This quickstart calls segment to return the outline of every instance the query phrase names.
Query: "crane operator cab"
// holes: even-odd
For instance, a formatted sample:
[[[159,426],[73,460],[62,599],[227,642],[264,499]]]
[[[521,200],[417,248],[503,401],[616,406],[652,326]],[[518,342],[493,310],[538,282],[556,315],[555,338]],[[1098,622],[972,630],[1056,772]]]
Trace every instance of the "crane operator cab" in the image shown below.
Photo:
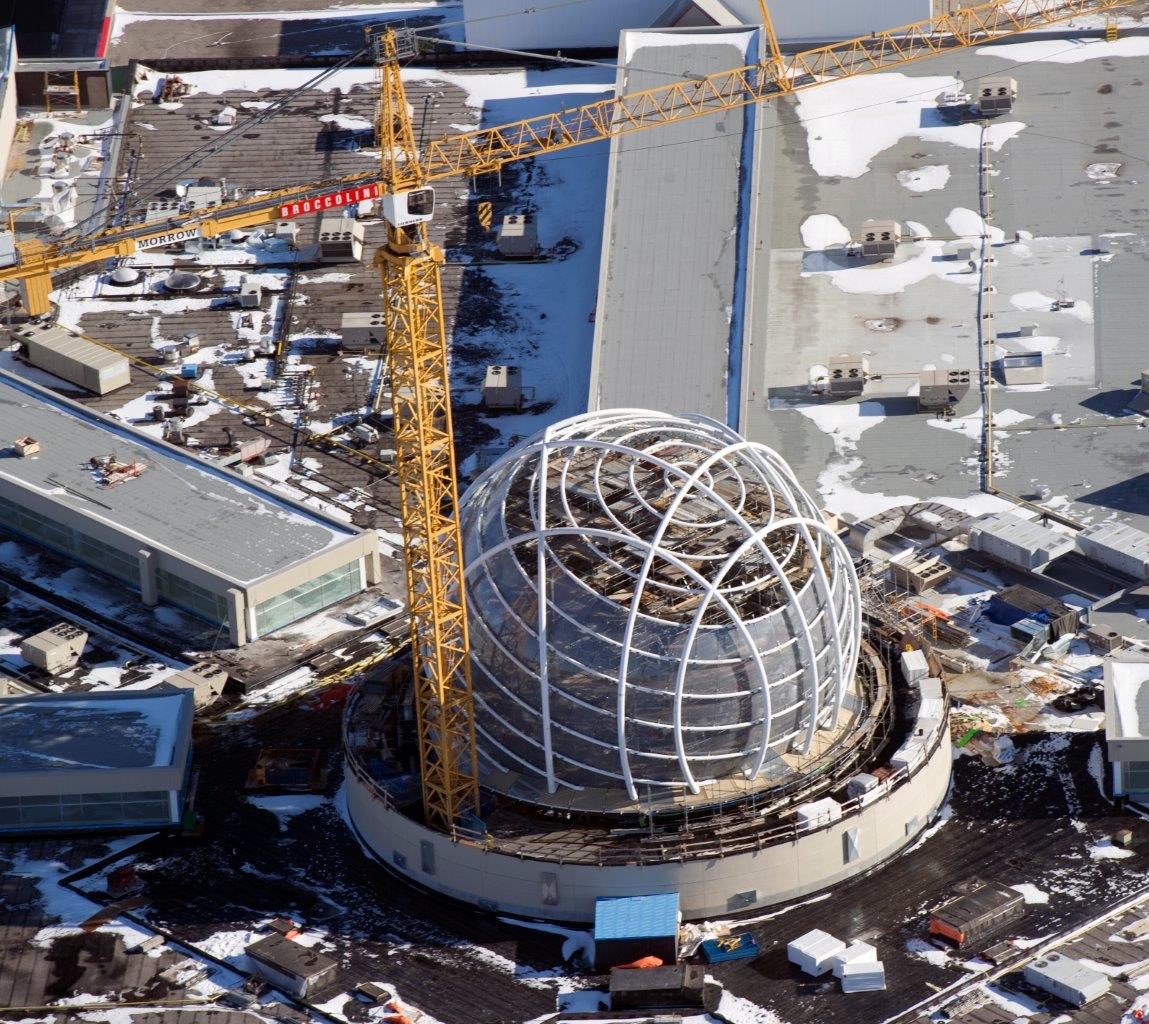
[[[402,228],[432,220],[435,203],[435,190],[429,187],[422,187],[410,191],[383,195],[381,202],[383,217],[394,227]]]

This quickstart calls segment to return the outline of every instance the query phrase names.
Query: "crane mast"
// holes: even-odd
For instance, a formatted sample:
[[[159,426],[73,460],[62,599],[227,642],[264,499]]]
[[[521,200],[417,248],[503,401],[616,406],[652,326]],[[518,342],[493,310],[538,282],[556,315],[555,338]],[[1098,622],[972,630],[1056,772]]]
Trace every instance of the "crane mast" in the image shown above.
[[[424,815],[427,824],[449,831],[465,814],[479,812],[478,781],[462,547],[458,518],[458,497],[440,273],[443,251],[429,242],[426,219],[400,223],[415,216],[430,218],[430,213],[403,213],[412,197],[426,199],[415,142],[399,67],[396,33],[388,29],[375,36],[379,59],[380,100],[378,136],[382,150],[382,184],[387,200],[401,199],[387,217],[387,242],[375,258],[381,273],[391,370],[397,469],[411,628],[413,671]]]

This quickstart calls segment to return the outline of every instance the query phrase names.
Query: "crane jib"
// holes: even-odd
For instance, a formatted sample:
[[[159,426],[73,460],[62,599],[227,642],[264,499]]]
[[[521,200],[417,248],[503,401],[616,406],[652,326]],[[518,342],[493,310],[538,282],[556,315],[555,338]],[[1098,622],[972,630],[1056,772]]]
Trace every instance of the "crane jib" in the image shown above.
[[[324,210],[337,208],[380,197],[380,185],[376,182],[365,185],[344,189],[307,199],[303,199],[281,204],[279,208],[279,219],[285,219],[320,212]]]
[[[159,248],[200,237],[203,229],[197,225],[192,227],[176,229],[163,234],[145,238],[137,242],[136,247],[137,251]]]

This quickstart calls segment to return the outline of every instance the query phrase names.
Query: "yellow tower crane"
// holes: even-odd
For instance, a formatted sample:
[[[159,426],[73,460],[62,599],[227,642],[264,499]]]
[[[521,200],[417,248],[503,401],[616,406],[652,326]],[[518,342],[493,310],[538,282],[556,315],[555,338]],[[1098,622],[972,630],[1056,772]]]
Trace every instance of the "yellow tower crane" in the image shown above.
[[[51,274],[97,260],[128,255],[182,232],[207,236],[324,208],[335,188],[342,194],[364,188],[380,196],[389,236],[378,256],[387,313],[402,527],[405,541],[424,808],[426,822],[450,832],[463,816],[479,809],[462,546],[457,517],[458,491],[454,458],[446,340],[440,285],[441,251],[428,240],[427,225],[434,211],[433,181],[493,171],[512,162],[757,102],[1007,37],[1075,17],[1110,12],[1131,0],[993,0],[901,27],[789,55],[781,52],[763,3],[768,56],[758,63],[434,141],[420,149],[416,146],[400,73],[401,37],[389,27],[373,34],[379,60],[381,176],[358,175],[286,190],[177,217],[162,226],[135,224],[53,244],[23,242],[17,265],[0,269],[0,280],[18,280],[27,312],[34,317],[50,312]]]

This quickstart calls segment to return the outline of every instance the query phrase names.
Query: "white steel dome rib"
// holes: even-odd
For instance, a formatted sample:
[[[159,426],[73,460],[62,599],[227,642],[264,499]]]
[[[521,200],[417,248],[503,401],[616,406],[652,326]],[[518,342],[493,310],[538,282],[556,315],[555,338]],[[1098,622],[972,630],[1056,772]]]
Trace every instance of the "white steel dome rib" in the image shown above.
[[[633,802],[652,789],[699,791],[722,779],[772,777],[786,771],[781,754],[809,751],[819,729],[834,727],[856,666],[861,634],[860,594],[850,555],[777,453],[704,416],[675,417],[640,409],[591,413],[553,425],[507,454],[472,484],[461,502],[478,745],[484,776],[521,779],[527,790],[617,790]]]

